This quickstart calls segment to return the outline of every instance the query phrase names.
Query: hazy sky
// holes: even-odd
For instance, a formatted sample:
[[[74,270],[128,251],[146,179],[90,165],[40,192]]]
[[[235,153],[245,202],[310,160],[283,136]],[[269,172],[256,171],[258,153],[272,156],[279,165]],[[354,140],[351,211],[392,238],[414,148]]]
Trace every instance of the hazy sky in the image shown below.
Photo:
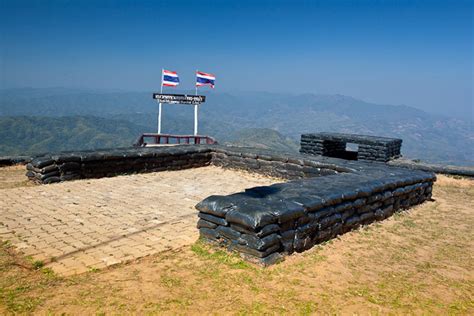
[[[193,88],[195,68],[217,75],[216,88],[220,91],[256,91],[342,94],[377,103],[410,105],[432,112],[473,118],[473,58],[473,1],[405,1],[401,0],[385,1],[211,1],[207,0],[185,1],[50,1],[0,0],[0,84],[1,88],[18,87],[50,87],[54,86],[148,91],[159,89],[161,67],[179,72],[181,79],[181,88]]]

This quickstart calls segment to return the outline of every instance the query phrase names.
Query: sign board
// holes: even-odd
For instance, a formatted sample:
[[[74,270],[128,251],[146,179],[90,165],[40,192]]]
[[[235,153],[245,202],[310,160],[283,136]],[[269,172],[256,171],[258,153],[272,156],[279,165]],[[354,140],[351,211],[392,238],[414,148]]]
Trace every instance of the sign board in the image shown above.
[[[205,102],[206,97],[202,95],[195,95],[175,94],[171,94],[153,93],[153,98],[157,100],[161,103],[180,104],[194,104],[192,105],[200,104]]]

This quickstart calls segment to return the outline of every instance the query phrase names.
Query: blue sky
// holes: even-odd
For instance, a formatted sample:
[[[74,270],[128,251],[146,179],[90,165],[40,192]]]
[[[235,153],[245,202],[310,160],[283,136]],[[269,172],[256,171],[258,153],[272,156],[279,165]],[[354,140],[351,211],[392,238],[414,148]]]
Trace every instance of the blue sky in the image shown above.
[[[183,88],[193,88],[195,69],[214,73],[217,77],[216,91],[259,91],[305,93],[344,94],[372,102],[387,104],[405,104],[436,113],[472,118],[473,28],[473,1],[337,1],[178,1],[66,1],[42,1],[0,0],[0,63],[1,70],[0,87],[66,87],[150,91],[159,89],[161,67],[179,72]]]

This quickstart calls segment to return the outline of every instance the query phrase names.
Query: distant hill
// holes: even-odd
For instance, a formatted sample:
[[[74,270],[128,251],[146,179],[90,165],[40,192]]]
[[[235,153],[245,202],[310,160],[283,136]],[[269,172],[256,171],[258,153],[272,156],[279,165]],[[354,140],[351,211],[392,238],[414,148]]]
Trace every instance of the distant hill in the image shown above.
[[[433,115],[409,106],[401,106],[373,104],[342,95],[319,95],[309,94],[297,95],[253,92],[233,94],[208,92],[208,101],[200,107],[199,115],[200,133],[214,136],[222,142],[231,141],[235,134],[241,130],[259,128],[274,130],[298,143],[300,133],[326,131],[354,133],[402,138],[404,141],[402,149],[404,155],[409,158],[417,158],[427,162],[464,165],[474,165],[474,134],[472,122],[469,117],[463,120]],[[0,116],[45,116],[50,117],[91,115],[110,120],[119,120],[123,125],[125,121],[151,132],[156,131],[157,119],[157,104],[151,99],[151,92],[96,91],[57,88],[53,89],[20,89],[0,90]],[[163,109],[163,131],[173,133],[193,133],[193,112],[191,106],[165,105]],[[267,134],[270,144],[274,136]],[[176,94],[184,91],[173,90]],[[0,140],[1,144],[8,140]],[[249,139],[248,135],[242,138]]]
[[[236,132],[232,135],[226,143],[227,144],[236,146],[251,147],[267,149],[271,149],[290,152],[298,152],[300,147],[298,143],[294,140],[288,137],[285,137],[275,130],[269,129],[250,128],[248,129],[243,129]]]
[[[55,151],[106,148],[130,146],[138,136],[145,129],[130,122],[93,117],[62,117],[58,118],[44,117],[21,117],[0,117],[0,156],[8,155],[36,154]]]

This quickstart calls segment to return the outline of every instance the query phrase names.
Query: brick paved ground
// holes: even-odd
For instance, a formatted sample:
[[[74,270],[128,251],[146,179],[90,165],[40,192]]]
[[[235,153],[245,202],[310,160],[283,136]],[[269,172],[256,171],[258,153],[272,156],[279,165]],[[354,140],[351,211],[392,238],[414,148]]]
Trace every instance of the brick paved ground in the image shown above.
[[[227,194],[240,191],[248,187],[271,184],[274,180],[256,175],[213,167],[205,167],[187,170],[122,176],[110,178],[74,181],[48,185],[0,189],[0,240],[10,240],[20,251],[36,260],[40,260],[56,272],[65,275],[80,273],[96,268],[101,268],[167,250],[174,249],[193,243],[199,237],[196,227],[197,213],[193,206],[207,196],[214,194]]]

